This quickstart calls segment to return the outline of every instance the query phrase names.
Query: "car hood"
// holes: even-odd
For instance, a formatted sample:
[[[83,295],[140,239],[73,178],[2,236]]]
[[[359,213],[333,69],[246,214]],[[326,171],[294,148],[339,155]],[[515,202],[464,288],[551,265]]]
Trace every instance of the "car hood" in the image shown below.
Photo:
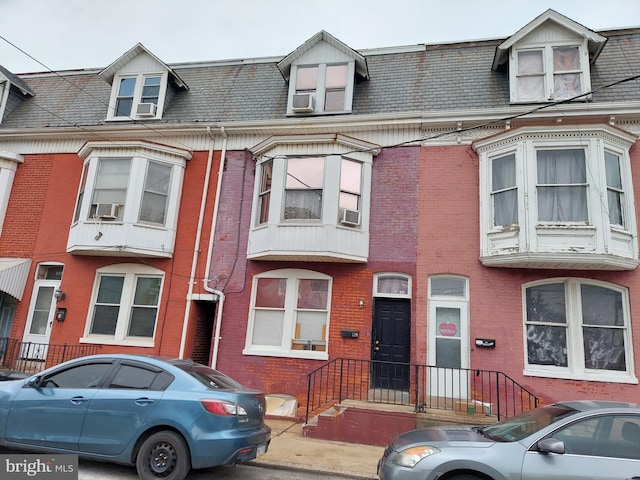
[[[495,442],[479,433],[478,429],[466,426],[462,427],[444,426],[440,427],[431,427],[409,431],[398,436],[394,439],[392,444],[393,448],[397,450],[411,444],[428,443],[432,443],[436,442],[441,443],[468,442],[491,444]]]

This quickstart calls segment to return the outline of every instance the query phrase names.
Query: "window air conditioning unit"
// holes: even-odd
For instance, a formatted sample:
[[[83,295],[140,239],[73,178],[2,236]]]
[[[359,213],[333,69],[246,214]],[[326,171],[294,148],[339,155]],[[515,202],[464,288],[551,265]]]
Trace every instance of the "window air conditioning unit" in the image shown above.
[[[157,110],[157,105],[153,103],[139,103],[136,108],[136,115],[140,117],[155,117]]]
[[[360,212],[356,210],[342,209],[340,219],[340,223],[344,225],[354,226],[358,226],[360,223]]]
[[[296,113],[309,113],[314,111],[315,97],[310,93],[301,93],[299,94],[294,94],[292,100],[292,111]]]
[[[112,220],[117,218],[119,209],[119,205],[112,203],[97,203],[96,206],[96,211],[95,216],[101,219],[107,219]]]

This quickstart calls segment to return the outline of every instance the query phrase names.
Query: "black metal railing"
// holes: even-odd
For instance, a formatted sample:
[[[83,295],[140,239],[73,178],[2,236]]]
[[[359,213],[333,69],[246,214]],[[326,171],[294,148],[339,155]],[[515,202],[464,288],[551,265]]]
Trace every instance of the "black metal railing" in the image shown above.
[[[499,420],[510,417],[539,406],[539,399],[520,384],[502,372],[476,369],[447,368],[425,365],[342,358],[336,358],[308,374],[308,384],[306,414],[307,423],[311,414],[347,400],[414,406],[416,412],[431,409],[459,411],[489,415]]]
[[[0,337],[0,369],[14,370],[29,373],[37,373],[49,367],[54,366],[65,361],[87,355],[98,353],[101,345],[79,345],[57,344],[47,344],[28,342],[23,342],[16,339],[5,337]]]

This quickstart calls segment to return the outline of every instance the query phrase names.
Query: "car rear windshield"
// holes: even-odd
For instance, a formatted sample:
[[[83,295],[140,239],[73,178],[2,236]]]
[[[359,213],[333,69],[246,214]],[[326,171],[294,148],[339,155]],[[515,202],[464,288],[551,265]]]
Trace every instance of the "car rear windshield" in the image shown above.
[[[226,375],[218,371],[201,364],[177,363],[173,363],[178,367],[197,379],[206,386],[211,389],[232,390],[237,390],[245,388],[242,385]]]

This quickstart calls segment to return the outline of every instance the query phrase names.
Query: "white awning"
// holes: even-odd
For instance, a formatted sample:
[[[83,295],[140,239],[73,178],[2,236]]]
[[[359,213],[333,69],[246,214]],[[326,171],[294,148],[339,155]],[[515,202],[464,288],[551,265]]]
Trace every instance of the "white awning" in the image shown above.
[[[0,260],[0,290],[9,294],[19,300],[21,300],[23,295],[31,263],[30,259],[3,257]]]

